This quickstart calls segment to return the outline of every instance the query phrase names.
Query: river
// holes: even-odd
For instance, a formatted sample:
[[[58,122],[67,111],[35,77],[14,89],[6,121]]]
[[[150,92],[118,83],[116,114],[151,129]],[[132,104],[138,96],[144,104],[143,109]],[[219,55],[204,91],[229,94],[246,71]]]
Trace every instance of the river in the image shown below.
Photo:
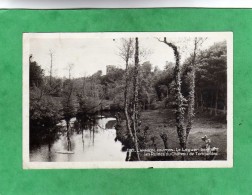
[[[30,151],[30,161],[37,162],[77,162],[100,161],[125,161],[126,156],[126,152],[122,152],[122,145],[120,141],[115,141],[116,133],[114,126],[115,122],[115,118],[103,118],[97,119],[97,123],[93,126],[92,130],[83,130],[83,134],[81,133],[77,134],[75,131],[70,137],[71,143],[71,151],[67,151],[67,140],[66,135],[61,135],[59,139],[52,144],[49,151],[48,145],[42,145],[39,147]],[[76,120],[75,118],[70,121],[73,126],[73,122]],[[66,125],[63,121],[61,125]]]

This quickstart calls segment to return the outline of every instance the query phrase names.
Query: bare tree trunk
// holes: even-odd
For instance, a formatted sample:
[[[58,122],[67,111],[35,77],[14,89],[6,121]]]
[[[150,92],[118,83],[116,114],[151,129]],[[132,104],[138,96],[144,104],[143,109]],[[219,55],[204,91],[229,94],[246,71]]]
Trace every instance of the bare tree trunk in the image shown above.
[[[49,83],[51,87],[52,77],[52,71],[53,61],[52,57],[53,59],[53,54],[51,50],[50,53],[49,52],[51,62],[50,67],[50,78]]]
[[[126,74],[125,78],[126,77],[125,85],[124,96],[124,111],[126,120],[126,124],[128,132],[131,138],[133,143],[134,143],[134,137],[132,132],[130,119],[128,111],[128,92],[129,78],[128,67],[129,55],[127,55],[126,58],[126,68],[125,70]]]
[[[69,130],[70,132],[70,127],[69,129],[70,125],[70,121],[68,120],[66,121],[67,127],[67,150],[70,151],[71,149],[71,145],[70,134]]]
[[[138,38],[135,38],[135,67],[134,76],[133,89],[134,93],[133,108],[133,122],[134,140],[135,148],[137,156],[137,159],[140,160],[139,151],[138,141],[137,134],[138,123],[139,111],[138,99],[139,81],[138,75],[139,69],[139,51]]]

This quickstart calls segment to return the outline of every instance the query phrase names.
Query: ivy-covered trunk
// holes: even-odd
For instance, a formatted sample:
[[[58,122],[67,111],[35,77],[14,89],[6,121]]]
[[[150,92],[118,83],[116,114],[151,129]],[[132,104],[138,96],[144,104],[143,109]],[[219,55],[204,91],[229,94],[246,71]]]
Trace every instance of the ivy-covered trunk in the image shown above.
[[[135,66],[134,73],[133,78],[134,76],[133,85],[134,98],[133,101],[133,125],[134,139],[134,143],[137,156],[137,159],[140,160],[139,151],[138,140],[137,135],[137,131],[139,124],[139,109],[138,100],[139,82],[138,73],[139,75],[139,47],[138,38],[135,38]]]
[[[196,55],[198,41],[197,38],[195,38],[194,43],[194,50],[191,63],[191,70],[189,74],[189,89],[188,106],[187,120],[186,133],[186,141],[191,130],[193,121],[194,114],[195,100],[195,73]]]
[[[184,149],[186,148],[186,132],[184,126],[184,109],[183,105],[184,101],[184,98],[181,92],[181,78],[180,59],[180,55],[177,46],[172,43],[168,42],[167,41],[165,37],[164,39],[164,43],[173,49],[174,54],[176,62],[175,63],[174,73],[175,81],[175,87],[176,105],[176,115],[175,113],[176,121],[177,133],[178,135],[181,148]]]

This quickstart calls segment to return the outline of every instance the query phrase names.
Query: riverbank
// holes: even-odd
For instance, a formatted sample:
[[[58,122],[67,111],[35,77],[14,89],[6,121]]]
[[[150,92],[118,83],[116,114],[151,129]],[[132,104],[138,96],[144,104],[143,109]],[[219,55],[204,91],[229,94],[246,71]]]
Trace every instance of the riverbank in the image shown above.
[[[173,149],[180,148],[178,137],[175,125],[175,120],[174,111],[170,109],[161,109],[159,110],[146,110],[141,113],[141,125],[139,133],[138,131],[139,139],[139,144],[141,149],[152,149],[156,150],[165,148],[165,145],[161,135],[167,134],[167,142],[166,147]],[[193,127],[189,135],[188,140],[187,149],[198,149],[205,145],[201,138],[207,135],[207,137],[211,139],[211,146],[214,147],[219,148],[218,154],[215,158],[215,160],[224,160],[228,157],[226,156],[227,135],[227,127],[226,123],[225,116],[212,116],[205,112],[198,113],[197,112],[195,116]],[[123,143],[125,150],[129,148],[129,140],[127,137],[127,132],[125,119],[120,122],[122,123],[116,125],[117,135],[117,139]],[[178,157],[168,157],[170,158],[160,157],[146,156],[141,153],[141,160],[180,160],[182,156]],[[189,160],[202,160],[202,158],[196,157],[198,158],[186,159]]]

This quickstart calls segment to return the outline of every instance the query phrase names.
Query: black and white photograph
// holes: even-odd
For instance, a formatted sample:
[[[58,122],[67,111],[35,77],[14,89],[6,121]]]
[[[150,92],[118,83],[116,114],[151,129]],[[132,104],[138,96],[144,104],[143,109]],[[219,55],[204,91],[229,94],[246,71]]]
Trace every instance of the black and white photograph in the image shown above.
[[[23,169],[78,168],[190,168],[233,167],[233,32],[117,32],[109,33],[23,33]]]

